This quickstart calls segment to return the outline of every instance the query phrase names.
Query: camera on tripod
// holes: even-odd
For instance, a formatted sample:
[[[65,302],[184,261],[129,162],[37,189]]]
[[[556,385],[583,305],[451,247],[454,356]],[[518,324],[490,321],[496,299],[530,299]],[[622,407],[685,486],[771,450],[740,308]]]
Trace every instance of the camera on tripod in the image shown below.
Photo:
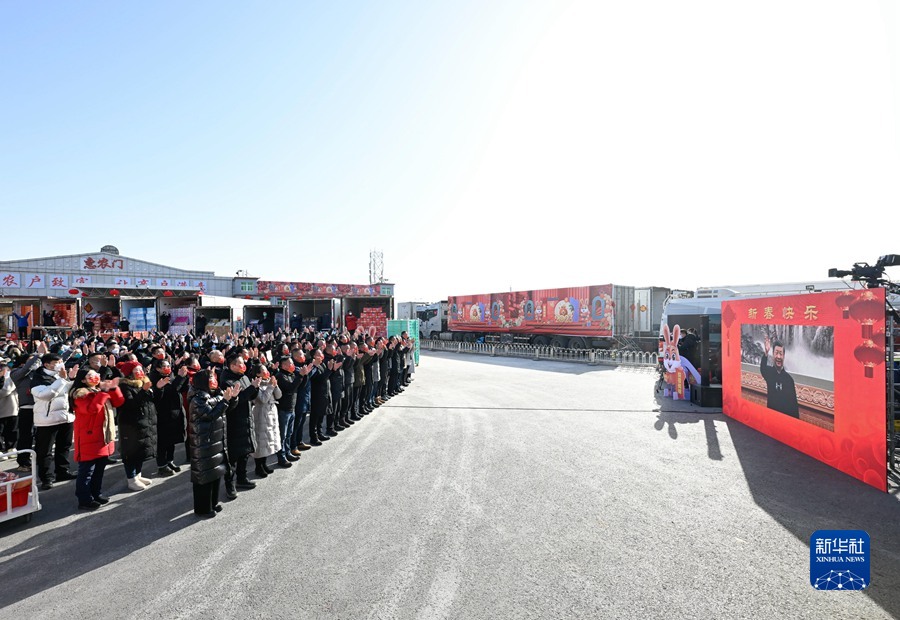
[[[850,270],[840,270],[836,268],[829,269],[828,274],[829,277],[841,278],[850,276],[852,280],[865,282],[870,287],[882,286],[888,283],[883,277],[884,273],[886,267],[896,266],[900,265],[900,255],[896,254],[888,254],[880,257],[874,266],[863,262],[855,263]]]

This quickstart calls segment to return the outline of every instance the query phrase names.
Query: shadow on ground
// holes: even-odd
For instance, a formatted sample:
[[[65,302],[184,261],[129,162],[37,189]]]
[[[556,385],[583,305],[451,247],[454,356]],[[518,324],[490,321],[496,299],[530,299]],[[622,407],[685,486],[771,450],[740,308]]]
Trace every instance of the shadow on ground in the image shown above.
[[[871,540],[871,586],[864,592],[893,617],[900,617],[900,505],[896,496],[875,489],[726,416],[725,422],[750,490],[757,504],[808,547],[812,533],[821,529],[860,529],[869,533]]]
[[[36,534],[0,551],[0,569],[4,576],[0,596],[0,608],[45,591],[124,557],[173,533],[199,522],[192,512],[192,492],[187,470],[162,482],[155,480],[151,487],[138,493],[128,493],[125,489],[124,473],[119,465],[107,473],[104,487],[114,501],[95,512],[79,512],[74,494],[74,481],[58,484],[51,490],[39,493],[43,509],[35,514],[30,524],[13,521],[0,524],[0,539],[33,528]],[[48,524],[70,517],[78,511],[77,519],[48,528]],[[60,558],[78,558],[78,562],[60,564]]]

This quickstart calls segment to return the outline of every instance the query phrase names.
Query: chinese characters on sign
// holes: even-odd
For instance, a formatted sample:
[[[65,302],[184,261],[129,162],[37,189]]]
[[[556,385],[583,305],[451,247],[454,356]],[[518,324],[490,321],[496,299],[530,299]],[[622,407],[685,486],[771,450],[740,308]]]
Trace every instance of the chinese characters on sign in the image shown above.
[[[817,306],[813,305],[807,305],[803,312],[804,319],[811,321],[817,321],[819,312]],[[784,319],[793,319],[795,314],[794,308],[790,306],[785,306],[781,308],[781,317]],[[774,319],[775,315],[775,308],[772,306],[767,306],[762,309],[762,315],[765,319],[770,320]],[[747,313],[747,318],[753,320],[759,318],[759,308],[748,308]]]
[[[43,274],[33,274],[29,273],[24,276],[23,283],[25,284],[25,288],[34,289],[45,289],[45,282]]]
[[[48,278],[50,289],[68,289],[68,277],[64,275],[50,275]]]
[[[868,588],[871,579],[870,562],[870,539],[868,534],[861,530],[820,530],[813,533],[810,538],[810,583],[816,590],[862,590]]]
[[[121,271],[125,270],[125,266],[124,259],[118,258],[111,259],[104,256],[99,257],[86,257],[82,259],[81,266],[81,270],[100,271]]]
[[[0,288],[19,288],[21,285],[21,281],[20,274],[16,273],[0,273]]]

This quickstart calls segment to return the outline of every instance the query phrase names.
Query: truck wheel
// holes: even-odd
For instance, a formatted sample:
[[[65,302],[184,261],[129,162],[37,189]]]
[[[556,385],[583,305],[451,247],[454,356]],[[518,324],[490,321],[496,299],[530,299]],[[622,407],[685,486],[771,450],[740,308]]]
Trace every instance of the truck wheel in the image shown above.
[[[429,339],[434,340],[438,340],[439,338],[439,332],[432,331],[429,337]]]
[[[579,337],[574,337],[569,340],[568,344],[569,348],[574,349],[582,349],[582,350],[587,348],[586,344],[583,338]]]
[[[563,336],[553,336],[550,341],[550,346],[556,348],[566,348],[568,344],[568,338]]]
[[[549,338],[546,336],[535,336],[533,340],[533,346],[548,346],[549,342]]]

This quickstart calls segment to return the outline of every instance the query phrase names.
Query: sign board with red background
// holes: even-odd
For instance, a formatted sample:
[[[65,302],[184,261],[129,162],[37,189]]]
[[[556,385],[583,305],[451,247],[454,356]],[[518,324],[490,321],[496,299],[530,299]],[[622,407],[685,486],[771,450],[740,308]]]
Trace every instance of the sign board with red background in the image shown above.
[[[726,301],[722,306],[722,330],[723,410],[725,414],[804,453],[883,491],[887,485],[886,441],[885,312],[885,296],[883,288]],[[802,411],[806,403],[813,414],[806,419],[793,417],[768,408],[764,396],[754,397],[765,391],[765,382],[754,384],[760,372],[742,361],[742,345],[749,346],[746,334],[761,326],[818,326],[833,327],[833,389],[830,396],[827,391],[797,384],[797,393]],[[815,406],[832,409],[832,424],[817,424]],[[784,364],[785,370],[791,371],[789,353]]]

